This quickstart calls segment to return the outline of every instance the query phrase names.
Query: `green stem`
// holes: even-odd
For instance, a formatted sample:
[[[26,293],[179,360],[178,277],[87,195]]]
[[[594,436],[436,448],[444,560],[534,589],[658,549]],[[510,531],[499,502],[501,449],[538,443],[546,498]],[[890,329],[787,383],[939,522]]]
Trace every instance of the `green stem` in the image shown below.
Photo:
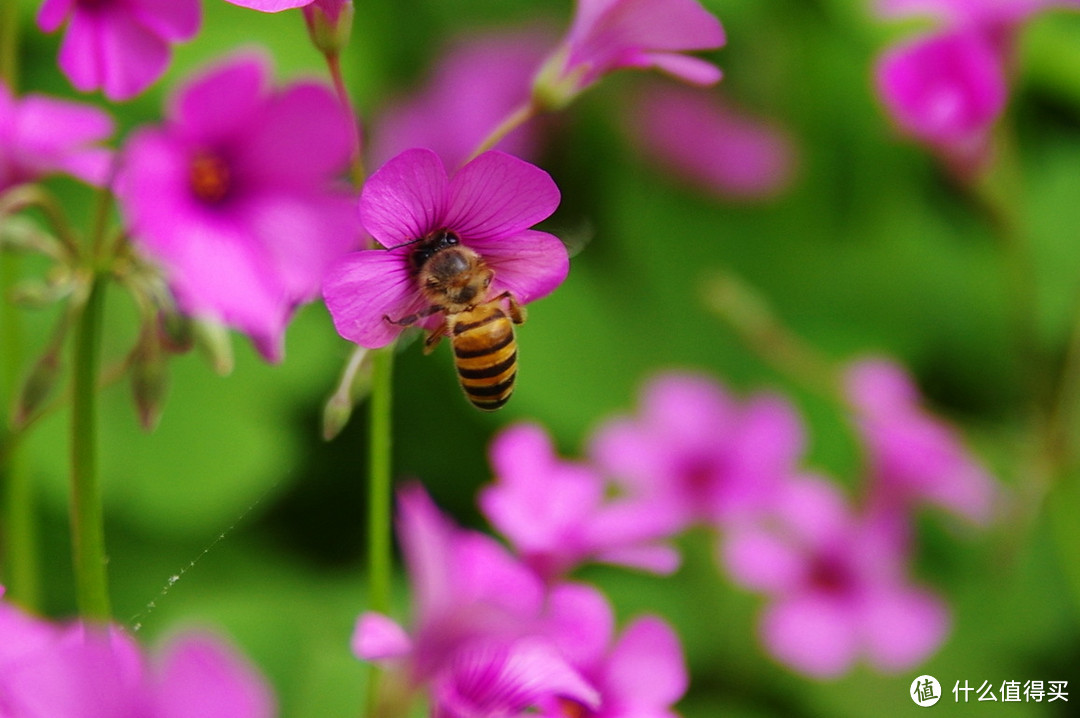
[[[0,64],[0,76],[11,92],[17,91],[18,87],[19,23],[19,11],[20,3],[16,0],[7,0],[0,9]]]
[[[80,616],[88,620],[107,622],[111,615],[107,584],[102,502],[98,474],[97,439],[97,380],[100,358],[101,332],[105,291],[104,279],[94,274],[85,304],[81,309],[75,328],[73,353],[71,447],[71,498],[70,517],[77,598]]]
[[[389,612],[391,600],[391,572],[392,446],[392,365],[394,347],[390,346],[372,352],[372,382],[370,400],[368,550],[369,610],[385,614]],[[369,674],[367,715],[373,718],[385,714],[385,709],[380,693],[381,673],[376,664],[372,663]]]
[[[508,114],[499,125],[492,130],[469,156],[465,162],[470,161],[484,152],[491,149],[510,133],[536,116],[538,109],[537,105],[530,99],[517,107]]]
[[[351,136],[350,179],[356,188],[362,187],[366,176],[365,168],[363,163],[361,133],[358,119],[353,109],[344,80],[340,60],[340,55],[335,52],[326,52],[324,56],[338,99],[342,106],[349,121]]]

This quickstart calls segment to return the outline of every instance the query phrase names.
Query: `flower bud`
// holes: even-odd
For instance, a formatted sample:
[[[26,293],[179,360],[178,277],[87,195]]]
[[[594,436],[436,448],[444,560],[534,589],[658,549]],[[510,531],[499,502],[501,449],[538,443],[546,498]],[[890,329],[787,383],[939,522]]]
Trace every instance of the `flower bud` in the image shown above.
[[[352,0],[316,0],[302,9],[312,42],[319,51],[326,55],[338,54],[347,45],[351,31],[354,11]]]
[[[57,341],[37,360],[19,391],[12,414],[12,425],[17,429],[22,429],[52,394],[61,375],[60,349],[64,346],[62,341]]]
[[[36,223],[25,217],[14,216],[8,216],[0,219],[0,250],[7,250],[19,252],[33,252],[57,259],[62,259],[65,255],[63,247],[60,242],[39,227]]]
[[[323,438],[327,441],[334,439],[346,426],[356,403],[366,397],[370,390],[372,369],[369,350],[358,346],[351,355],[334,393],[326,402],[323,412]]]
[[[195,333],[192,320],[188,317],[178,312],[175,308],[161,308],[157,315],[157,335],[163,349],[169,353],[180,354],[190,351],[195,345]]]
[[[161,345],[156,327],[144,327],[137,346],[131,355],[131,381],[133,397],[141,427],[147,431],[153,431],[159,421],[168,386],[167,359]]]
[[[234,366],[234,359],[231,341],[228,331],[223,325],[207,320],[201,320],[197,319],[192,322],[195,334],[196,345],[200,348],[216,373],[222,376],[230,374]]]

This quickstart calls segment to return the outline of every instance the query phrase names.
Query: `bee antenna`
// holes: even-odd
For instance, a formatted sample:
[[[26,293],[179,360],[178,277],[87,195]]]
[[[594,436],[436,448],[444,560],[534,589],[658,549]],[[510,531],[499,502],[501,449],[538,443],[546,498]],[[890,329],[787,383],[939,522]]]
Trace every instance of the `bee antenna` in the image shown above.
[[[403,243],[398,245],[387,248],[388,250],[392,250],[411,245],[419,243],[425,241],[426,237],[420,237]]]

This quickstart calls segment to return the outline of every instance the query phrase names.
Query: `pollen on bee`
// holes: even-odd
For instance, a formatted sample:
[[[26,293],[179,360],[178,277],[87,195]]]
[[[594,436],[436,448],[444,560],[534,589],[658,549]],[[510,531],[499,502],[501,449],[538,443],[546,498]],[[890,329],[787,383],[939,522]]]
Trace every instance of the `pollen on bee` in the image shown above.
[[[218,155],[205,151],[199,151],[191,160],[189,172],[189,179],[192,190],[196,197],[207,203],[217,203],[223,200],[229,193],[231,186],[231,174],[227,163]]]

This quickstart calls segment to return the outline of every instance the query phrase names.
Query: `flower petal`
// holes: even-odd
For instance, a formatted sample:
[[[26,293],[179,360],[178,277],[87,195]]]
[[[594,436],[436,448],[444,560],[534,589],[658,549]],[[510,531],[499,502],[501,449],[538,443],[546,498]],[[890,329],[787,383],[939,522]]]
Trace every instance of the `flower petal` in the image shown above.
[[[171,646],[166,657],[155,702],[158,710],[153,714],[162,718],[183,718],[187,716],[199,716],[203,718],[270,718],[275,712],[271,694],[260,676],[235,653],[208,636],[184,636]]]
[[[777,659],[795,669],[812,677],[829,678],[842,674],[853,664],[858,648],[858,633],[855,622],[858,618],[852,615],[848,607],[813,595],[806,595],[778,601],[765,610],[760,623],[761,636],[767,648]]]
[[[590,585],[577,583],[564,583],[552,589],[548,597],[548,614],[544,634],[552,638],[561,652],[572,665],[585,668],[600,664],[614,633],[614,615],[609,602],[600,591]]]
[[[651,52],[642,54],[642,66],[655,68],[675,78],[696,86],[712,86],[721,80],[723,76],[722,70],[711,63],[702,59],[677,53],[657,52]]]
[[[555,211],[560,199],[559,190],[547,172],[525,161],[499,151],[489,151],[472,160],[454,175],[449,184],[449,196],[445,220],[446,226],[458,232],[469,246],[475,246],[476,241],[500,239],[518,234],[550,216]]]
[[[349,159],[351,143],[346,116],[339,101],[327,87],[313,82],[299,82],[269,100],[256,125],[249,128],[249,138],[243,148],[243,155],[235,159],[240,171],[263,184],[279,189],[286,187],[303,190],[316,190],[323,187],[335,174],[345,169]]]
[[[911,668],[922,662],[940,645],[948,631],[950,621],[947,608],[938,598],[929,593],[913,589],[894,589],[869,598],[864,628],[869,658],[872,664],[882,671],[895,672]]]
[[[496,240],[468,241],[469,246],[481,254],[495,274],[490,297],[508,290],[520,304],[526,304],[548,295],[563,282],[569,272],[569,258],[565,245],[555,236],[544,232],[528,230],[516,235]]]
[[[39,27],[42,31],[49,33],[53,32],[59,28],[67,17],[70,15],[75,4],[76,0],[44,0],[38,12],[37,21]]]
[[[785,591],[799,584],[806,572],[806,560],[790,542],[768,531],[755,527],[735,528],[721,541],[719,553],[725,568],[735,582],[750,590],[773,593]]]
[[[91,92],[101,87],[104,81],[104,67],[105,59],[99,44],[100,25],[104,22],[96,14],[77,12],[72,15],[60,45],[58,61],[60,68],[76,90],[83,92]]]
[[[417,148],[400,153],[377,170],[365,183],[360,197],[360,215],[364,228],[385,247],[392,248],[423,237],[431,232],[445,227],[448,178],[440,157],[430,150]]]
[[[400,625],[386,616],[377,612],[367,611],[362,614],[357,621],[351,641],[351,647],[354,654],[362,660],[376,662],[401,658],[409,654],[413,648],[411,639]]]
[[[137,95],[147,88],[163,74],[168,65],[171,50],[166,41],[138,21],[134,15],[125,10],[117,10],[102,18],[97,27],[97,44],[100,55],[101,88],[108,99],[115,101],[127,100]],[[76,13],[76,17],[83,13]]]
[[[273,13],[305,6],[311,4],[315,0],[226,0],[226,1],[238,6],[264,12]]]
[[[626,628],[612,650],[607,663],[605,687],[618,698],[618,703],[632,706],[636,709],[668,707],[680,699],[687,689],[688,677],[681,646],[677,636],[670,626],[659,618],[647,616],[636,620]]]
[[[176,130],[192,141],[212,145],[230,137],[247,134],[258,124],[257,119],[269,90],[270,69],[268,59],[261,54],[247,53],[232,58],[203,72],[187,82],[181,90],[170,97],[167,115]]]
[[[130,11],[139,22],[163,38],[174,42],[192,39],[198,31],[201,18],[201,9],[198,0],[130,0]]]
[[[404,254],[400,251],[364,250],[346,255],[326,274],[323,285],[323,295],[338,332],[342,337],[368,348],[378,348],[390,343],[402,332],[402,327],[389,323],[384,316],[396,320],[423,309],[425,303],[408,271]]]

